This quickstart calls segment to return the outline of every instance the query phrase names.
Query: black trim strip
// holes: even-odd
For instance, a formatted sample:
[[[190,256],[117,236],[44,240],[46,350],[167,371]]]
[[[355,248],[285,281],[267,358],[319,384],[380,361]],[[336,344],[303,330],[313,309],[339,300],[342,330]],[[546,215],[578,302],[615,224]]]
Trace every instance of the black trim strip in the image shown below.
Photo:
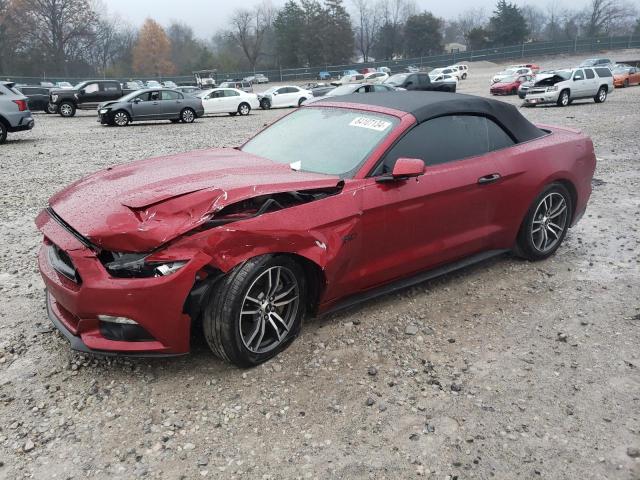
[[[101,249],[83,236],[67,223],[53,210],[51,206],[47,206],[46,210],[49,215],[66,230],[71,234],[86,247],[99,252]]]
[[[480,253],[432,270],[425,271],[411,277],[402,279],[352,296],[338,303],[322,314],[322,316],[341,311],[372,299],[376,297],[392,293],[438,277],[470,266],[500,255],[510,251],[507,249],[491,250]]]

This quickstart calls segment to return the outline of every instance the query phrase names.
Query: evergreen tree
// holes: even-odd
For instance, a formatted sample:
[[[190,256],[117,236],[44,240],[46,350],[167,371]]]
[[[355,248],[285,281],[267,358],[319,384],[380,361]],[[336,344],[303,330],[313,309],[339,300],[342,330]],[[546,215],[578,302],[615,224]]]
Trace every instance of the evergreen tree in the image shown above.
[[[512,45],[524,42],[528,37],[529,32],[527,26],[526,20],[517,5],[509,3],[505,0],[498,0],[495,11],[489,22],[489,28],[492,46],[503,46]]]
[[[405,25],[404,32],[404,42],[406,55],[410,57],[416,57],[442,53],[443,49],[442,36],[443,21],[429,12],[424,12],[420,14],[409,16]]]
[[[305,32],[304,26],[305,22],[305,11],[293,0],[289,0],[278,13],[274,21],[274,28],[276,40],[276,45],[277,57],[281,66],[286,67],[295,67],[299,66],[303,57],[302,49]]]
[[[323,36],[324,56],[327,62],[333,64],[340,64],[349,63],[353,57],[354,49],[354,33],[350,16],[343,4],[342,0],[325,0],[325,9],[324,7],[326,21]]]

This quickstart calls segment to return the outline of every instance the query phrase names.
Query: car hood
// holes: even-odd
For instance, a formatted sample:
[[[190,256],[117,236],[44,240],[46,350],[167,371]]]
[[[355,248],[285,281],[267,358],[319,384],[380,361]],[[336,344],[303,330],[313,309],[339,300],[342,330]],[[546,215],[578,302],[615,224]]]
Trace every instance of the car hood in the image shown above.
[[[504,82],[502,81],[498,81],[492,85],[492,88],[500,88],[511,87],[517,85],[517,82],[515,81]]]
[[[103,249],[122,252],[148,252],[204,223],[225,206],[256,196],[281,192],[336,187],[341,180],[337,177],[292,170],[289,165],[277,163],[233,149],[210,149],[140,161],[100,171],[73,184],[50,199],[49,205],[61,219],[92,243]]]

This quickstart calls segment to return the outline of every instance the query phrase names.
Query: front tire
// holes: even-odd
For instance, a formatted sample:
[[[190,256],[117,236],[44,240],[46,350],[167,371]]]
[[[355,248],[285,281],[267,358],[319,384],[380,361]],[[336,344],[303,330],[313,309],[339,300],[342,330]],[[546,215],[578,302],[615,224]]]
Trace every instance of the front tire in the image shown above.
[[[7,138],[7,129],[5,125],[0,120],[0,144],[6,143],[5,142]]]
[[[569,105],[571,100],[570,99],[570,94],[568,90],[563,90],[560,94],[557,101],[557,105],[563,107],[565,107]]]
[[[595,103],[602,103],[606,101],[607,95],[607,90],[603,85],[598,91],[595,97],[594,98]]]
[[[210,294],[203,316],[203,328],[206,340],[214,354],[224,360],[240,367],[253,367],[273,357],[286,348],[299,333],[306,303],[306,282],[304,272],[294,260],[286,256],[265,255],[248,260],[234,269],[220,281]]]
[[[45,112],[48,114],[53,114],[57,113],[57,107],[56,105],[52,103],[48,103],[45,109]]]
[[[126,112],[122,110],[117,110],[119,111],[114,112],[112,119],[113,126],[114,125],[118,127],[123,127],[127,126],[130,122],[130,118],[127,112]]]
[[[184,108],[180,114],[180,118],[183,123],[192,123],[195,121],[196,115],[194,110],[190,108]]]
[[[266,110],[270,109],[271,107],[271,102],[267,99],[266,98],[261,100],[260,105],[261,109]]]
[[[73,103],[69,102],[64,102],[59,105],[58,109],[57,109],[59,114],[63,117],[68,118],[75,116],[76,111],[76,107]]]
[[[562,243],[570,225],[573,213],[573,202],[568,190],[564,185],[557,183],[552,183],[545,188],[536,198],[529,209],[520,229],[517,240],[516,250],[519,255],[529,260],[534,261],[546,259],[554,253]]]
[[[627,79],[625,79],[623,84],[623,88],[625,88],[629,87],[629,80]]]
[[[249,115],[251,108],[249,104],[247,103],[241,103],[238,107],[237,113],[243,116]]]
[[[302,105],[307,99],[304,97],[303,97],[299,99],[298,103],[298,107],[302,106]]]

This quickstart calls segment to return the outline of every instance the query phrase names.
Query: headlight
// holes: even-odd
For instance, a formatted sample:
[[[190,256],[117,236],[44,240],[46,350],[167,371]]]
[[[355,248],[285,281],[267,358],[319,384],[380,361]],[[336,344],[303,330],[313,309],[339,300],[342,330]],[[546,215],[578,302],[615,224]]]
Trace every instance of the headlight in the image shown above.
[[[549,92],[557,91],[558,90],[558,86],[556,85],[552,86],[550,86],[546,88],[546,91]]]
[[[100,256],[101,261],[111,276],[122,278],[147,278],[171,275],[179,270],[188,263],[188,260],[168,261],[148,261],[149,254],[138,254],[111,252],[103,252]]]
[[[101,114],[105,114],[110,110],[108,109],[104,108],[106,109],[100,109],[99,112]]]

